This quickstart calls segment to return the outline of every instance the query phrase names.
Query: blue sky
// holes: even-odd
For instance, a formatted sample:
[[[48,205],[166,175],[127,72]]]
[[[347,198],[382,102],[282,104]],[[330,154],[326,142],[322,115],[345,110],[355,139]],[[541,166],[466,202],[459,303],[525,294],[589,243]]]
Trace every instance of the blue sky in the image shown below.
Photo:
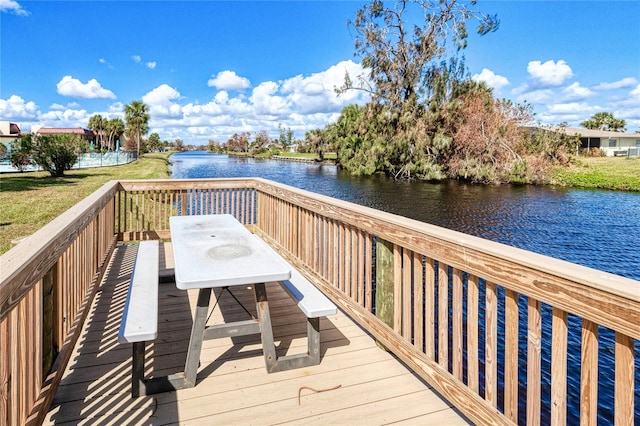
[[[210,138],[224,143],[234,132],[266,130],[272,136],[278,136],[278,127],[291,128],[300,139],[306,131],[334,122],[344,105],[367,102],[363,93],[354,92],[337,97],[332,89],[342,83],[346,70],[352,75],[363,73],[359,58],[354,56],[354,38],[346,23],[365,1],[79,1],[46,1],[0,0],[0,119],[21,123],[24,131],[37,124],[59,127],[86,127],[90,116],[123,117],[124,106],[134,100],[142,100],[150,106],[150,132],[157,132],[163,140],[183,139],[188,144],[206,144]],[[532,104],[536,120],[545,125],[566,122],[575,127],[596,112],[607,111],[626,120],[629,133],[640,129],[640,0],[613,1],[478,1],[478,10],[499,16],[500,29],[483,37],[472,36],[464,56],[471,75],[492,85],[497,96]]]

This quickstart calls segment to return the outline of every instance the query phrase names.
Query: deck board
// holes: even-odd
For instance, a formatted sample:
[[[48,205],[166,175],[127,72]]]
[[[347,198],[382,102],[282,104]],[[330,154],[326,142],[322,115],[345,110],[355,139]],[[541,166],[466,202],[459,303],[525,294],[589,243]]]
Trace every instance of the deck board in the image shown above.
[[[131,345],[117,343],[117,335],[136,250],[135,246],[120,246],[116,250],[58,390],[44,424],[154,424],[354,424],[467,424],[466,420],[390,354],[380,349],[372,338],[343,313],[321,320],[321,365],[270,374],[266,373],[259,335],[204,341],[197,383],[194,388],[132,399],[130,395]],[[170,282],[160,285],[159,338],[147,347],[146,377],[170,374],[183,370],[197,291],[180,291]],[[267,286],[278,355],[306,351],[306,329],[304,316],[280,286]],[[222,295],[211,315],[209,324],[249,318],[247,313],[228,295]],[[255,314],[254,290],[245,286],[231,289],[251,313]],[[171,245],[166,243],[161,254],[162,268],[171,269]]]

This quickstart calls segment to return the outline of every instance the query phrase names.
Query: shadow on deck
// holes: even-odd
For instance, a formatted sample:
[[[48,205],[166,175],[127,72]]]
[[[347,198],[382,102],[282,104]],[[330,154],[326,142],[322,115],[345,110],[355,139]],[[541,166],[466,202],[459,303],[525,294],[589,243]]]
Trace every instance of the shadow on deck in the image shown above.
[[[321,320],[321,365],[270,374],[266,373],[259,335],[204,341],[196,388],[131,399],[130,394],[131,344],[118,344],[117,336],[136,251],[135,244],[116,248],[104,281],[95,298],[81,336],[44,424],[150,424],[154,425],[179,424],[378,424],[399,423],[422,424],[467,424],[466,420],[390,354],[380,349],[372,338],[343,313]],[[147,347],[146,378],[183,371],[197,292],[179,291],[172,282],[160,283],[159,338]],[[267,286],[278,355],[301,352],[306,346],[306,321],[302,314],[280,286]],[[218,301],[209,318],[209,324],[248,318],[248,314],[228,294],[217,291]],[[233,294],[255,315],[255,303],[252,287],[234,287]],[[161,268],[170,273],[172,265],[171,245],[166,243],[161,258]]]

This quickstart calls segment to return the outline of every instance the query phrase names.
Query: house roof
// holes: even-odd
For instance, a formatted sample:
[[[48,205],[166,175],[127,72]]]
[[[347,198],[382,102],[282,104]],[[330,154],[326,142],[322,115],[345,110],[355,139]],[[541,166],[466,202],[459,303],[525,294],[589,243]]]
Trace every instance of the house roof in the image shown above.
[[[38,128],[37,133],[42,134],[66,134],[87,135],[95,135],[95,132],[93,130],[81,128],[55,128],[43,127],[39,129]]]
[[[553,127],[552,129],[556,131],[563,131],[569,135],[578,135],[584,138],[635,138],[640,139],[640,134],[634,133],[617,132],[611,131],[597,130],[582,128],[569,128]]]

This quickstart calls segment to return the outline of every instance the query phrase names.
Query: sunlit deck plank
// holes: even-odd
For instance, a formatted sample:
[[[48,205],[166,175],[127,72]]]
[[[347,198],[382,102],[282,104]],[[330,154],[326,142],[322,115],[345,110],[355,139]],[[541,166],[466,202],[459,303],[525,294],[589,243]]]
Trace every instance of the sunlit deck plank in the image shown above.
[[[45,424],[268,424],[294,423],[315,424],[358,423],[376,424],[393,423],[429,423],[466,424],[464,419],[388,353],[381,350],[370,337],[342,313],[321,320],[322,360],[318,366],[268,374],[264,366],[259,335],[204,341],[196,388],[130,399],[131,346],[117,344],[117,334],[135,251],[133,246],[117,248],[105,280],[95,300],[77,347],[58,390]],[[148,346],[147,377],[172,373],[183,369],[196,294],[177,290],[173,284],[161,284],[160,301],[159,339]],[[305,319],[283,290],[276,286],[269,289],[275,340],[280,354],[302,352],[306,347]],[[248,316],[229,296],[225,294],[212,314],[209,323]],[[233,288],[234,294],[254,313],[253,291],[248,288]],[[318,394],[304,387],[320,390],[338,387]],[[299,404],[297,396],[302,388]]]

